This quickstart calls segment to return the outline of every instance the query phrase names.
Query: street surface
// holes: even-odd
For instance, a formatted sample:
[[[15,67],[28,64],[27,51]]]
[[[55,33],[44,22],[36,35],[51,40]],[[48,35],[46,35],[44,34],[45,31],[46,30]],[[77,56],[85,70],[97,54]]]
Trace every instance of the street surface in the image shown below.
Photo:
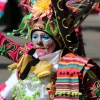
[[[98,65],[100,65],[100,16],[96,14],[90,14],[85,20],[82,24],[83,30],[82,32],[83,34],[85,46],[85,50],[86,54],[87,57],[91,57],[95,62],[97,62]],[[7,70],[7,66],[12,63],[13,63],[12,61],[4,57],[0,56],[0,83],[4,82],[10,75],[12,73]],[[23,44],[27,42],[27,40],[21,39],[17,37],[11,36],[12,37],[8,37],[10,38],[16,42],[21,43],[19,44]],[[2,31],[2,29],[6,26],[0,26],[0,31]]]

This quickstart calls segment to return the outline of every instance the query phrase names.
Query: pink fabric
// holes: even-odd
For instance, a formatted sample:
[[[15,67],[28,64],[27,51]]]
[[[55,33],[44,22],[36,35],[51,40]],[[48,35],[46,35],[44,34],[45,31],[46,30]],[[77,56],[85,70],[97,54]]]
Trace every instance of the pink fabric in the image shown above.
[[[0,10],[3,11],[4,11],[6,3],[4,2],[0,2]]]
[[[5,2],[1,2],[0,0],[0,6],[5,6],[6,3]]]
[[[27,54],[29,50],[33,48],[33,46],[32,42],[30,42],[26,43],[27,50],[26,48],[25,54],[26,52]]]
[[[100,11],[99,4],[98,2],[95,7],[94,6],[94,10],[99,14],[97,15],[100,15]]]
[[[0,96],[0,100],[5,100],[1,95]]]
[[[52,100],[79,100],[78,98],[74,98],[76,99],[72,98],[74,99],[70,98],[72,99],[68,98],[56,98]]]
[[[5,89],[6,85],[5,81],[4,84],[3,82],[0,86],[0,91],[3,91]]]

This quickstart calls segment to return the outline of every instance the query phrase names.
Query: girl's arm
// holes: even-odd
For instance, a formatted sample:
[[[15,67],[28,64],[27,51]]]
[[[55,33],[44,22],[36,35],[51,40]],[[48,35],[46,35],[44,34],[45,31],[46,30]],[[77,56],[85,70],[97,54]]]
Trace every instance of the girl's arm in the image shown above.
[[[33,46],[31,42],[29,42],[22,46],[19,44],[9,39],[4,35],[0,33],[0,55],[4,56],[14,61],[14,62],[18,62],[20,58],[23,54],[28,52],[29,50],[33,48]]]

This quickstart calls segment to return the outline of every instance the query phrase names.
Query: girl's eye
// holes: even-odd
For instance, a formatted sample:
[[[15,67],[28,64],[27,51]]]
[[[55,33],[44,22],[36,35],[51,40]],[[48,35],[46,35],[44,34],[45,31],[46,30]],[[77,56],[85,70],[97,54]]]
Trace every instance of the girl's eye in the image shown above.
[[[38,39],[38,35],[34,34],[32,36],[32,40],[35,41],[39,40]]]
[[[42,39],[45,43],[46,42],[51,40],[51,37],[49,35],[45,34],[42,35]]]
[[[47,39],[50,39],[50,37],[47,37],[45,36],[41,38]]]

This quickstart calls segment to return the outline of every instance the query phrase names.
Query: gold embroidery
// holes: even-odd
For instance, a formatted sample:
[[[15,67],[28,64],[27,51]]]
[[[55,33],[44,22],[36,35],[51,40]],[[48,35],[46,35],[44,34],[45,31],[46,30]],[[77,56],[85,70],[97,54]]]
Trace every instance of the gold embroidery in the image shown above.
[[[73,52],[73,47],[71,46],[70,45],[69,50]]]
[[[67,38],[71,36],[69,35],[70,34],[66,35],[66,39],[69,43],[70,42],[72,41]]]
[[[59,30],[60,37],[61,35],[62,41],[63,41],[66,48],[67,48],[67,46],[62,35],[60,31]]]
[[[61,36],[59,35],[60,36],[56,36],[55,40],[57,41],[60,47],[62,47],[62,43],[61,45],[60,40]]]
[[[67,26],[65,25],[64,24],[64,20],[66,24],[67,23],[66,20],[66,19],[65,17],[62,21],[62,26],[67,29],[68,29],[68,24]]]
[[[57,2],[57,6],[60,11],[63,11],[63,8],[60,8],[59,3],[62,1],[60,0]]]

